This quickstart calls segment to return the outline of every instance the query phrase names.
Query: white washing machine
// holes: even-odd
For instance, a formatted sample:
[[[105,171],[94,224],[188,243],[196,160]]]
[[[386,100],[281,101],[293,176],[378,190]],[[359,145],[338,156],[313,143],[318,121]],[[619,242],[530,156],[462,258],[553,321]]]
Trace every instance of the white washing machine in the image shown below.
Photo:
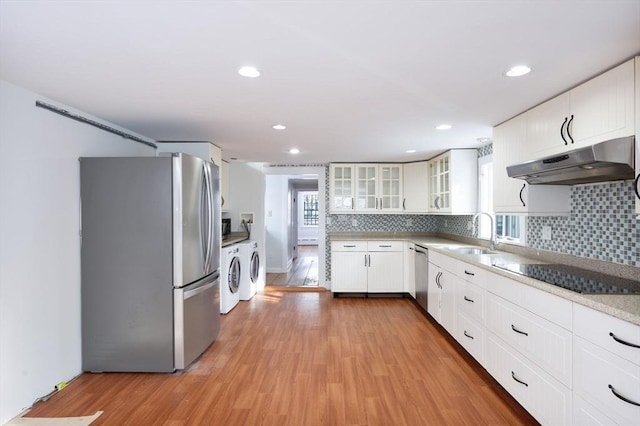
[[[249,240],[239,243],[241,263],[243,265],[245,273],[241,274],[239,294],[240,296],[240,300],[250,300],[256,293],[258,288],[261,288],[260,283],[260,259],[258,241]]]
[[[221,314],[226,314],[232,310],[239,302],[240,298],[239,289],[242,275],[240,255],[240,244],[233,244],[222,248],[222,266],[220,292],[220,308]]]

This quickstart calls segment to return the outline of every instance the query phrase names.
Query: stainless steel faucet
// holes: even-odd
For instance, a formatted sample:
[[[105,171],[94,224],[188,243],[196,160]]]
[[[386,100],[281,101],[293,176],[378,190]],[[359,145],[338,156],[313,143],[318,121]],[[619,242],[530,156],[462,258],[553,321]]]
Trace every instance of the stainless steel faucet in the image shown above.
[[[472,220],[472,224],[475,223],[476,219],[481,215],[483,214],[489,217],[491,224],[491,232],[489,240],[490,244],[490,250],[495,250],[496,240],[494,229],[494,220],[492,215],[486,212],[478,212],[473,216]]]

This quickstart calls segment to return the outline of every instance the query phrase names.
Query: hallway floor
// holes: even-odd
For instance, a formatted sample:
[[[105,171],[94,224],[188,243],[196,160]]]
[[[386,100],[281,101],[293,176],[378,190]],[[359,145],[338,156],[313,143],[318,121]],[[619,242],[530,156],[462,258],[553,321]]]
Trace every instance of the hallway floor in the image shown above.
[[[318,246],[298,246],[298,257],[294,260],[290,269],[287,273],[266,273],[266,286],[276,286],[299,287],[301,286],[318,287]]]

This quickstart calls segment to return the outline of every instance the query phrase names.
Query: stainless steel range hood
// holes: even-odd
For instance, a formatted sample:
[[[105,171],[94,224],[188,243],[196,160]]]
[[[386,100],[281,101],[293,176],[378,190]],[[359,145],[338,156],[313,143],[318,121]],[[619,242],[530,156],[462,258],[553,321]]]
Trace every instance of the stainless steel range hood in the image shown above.
[[[615,139],[560,154],[506,167],[508,176],[525,180],[530,184],[569,185],[630,179],[635,178],[634,159],[634,136]]]

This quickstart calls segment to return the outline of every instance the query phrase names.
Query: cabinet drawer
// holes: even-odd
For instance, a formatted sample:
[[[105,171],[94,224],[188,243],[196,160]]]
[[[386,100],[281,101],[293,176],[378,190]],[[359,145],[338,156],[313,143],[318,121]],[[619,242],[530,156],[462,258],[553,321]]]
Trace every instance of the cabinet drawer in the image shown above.
[[[367,241],[367,247],[368,251],[403,251],[403,241]]]
[[[606,416],[592,405],[574,393],[573,398],[573,424],[576,426],[618,426],[620,425]]]
[[[640,406],[624,401],[613,393],[614,391],[623,397],[640,405],[640,367],[613,354],[577,336],[574,336],[574,392],[596,407],[605,415],[622,424],[634,424],[640,417]]]
[[[337,252],[346,252],[350,251],[367,252],[367,241],[335,241],[331,243],[331,248],[332,252],[336,251]]]
[[[487,328],[523,354],[566,386],[571,387],[572,336],[570,332],[507,301],[493,294],[487,293],[486,320]]]
[[[533,364],[491,332],[487,330],[486,351],[486,368],[496,380],[528,411],[543,425],[570,425],[572,414],[572,398],[571,391],[541,369]]]
[[[640,326],[635,325],[587,307],[574,303],[573,311],[574,313],[574,334],[578,335],[591,342],[637,365],[640,365],[640,348],[626,345],[620,341],[640,346]],[[614,337],[619,340],[617,342]]]
[[[492,274],[484,269],[480,267],[469,264],[461,261],[457,261],[457,265],[454,273],[465,280],[484,288],[485,286],[487,274],[488,275]]]
[[[463,313],[471,319],[477,321],[482,325],[484,325],[485,321],[484,307],[485,303],[484,299],[485,291],[477,286],[462,280],[458,280],[456,288],[456,308],[458,311]]]
[[[456,339],[480,364],[484,365],[484,353],[485,331],[484,327],[483,327],[463,314],[458,312],[456,320]]]
[[[571,331],[573,326],[573,310],[571,301],[519,282],[513,279],[494,273],[489,272],[486,281],[486,289],[491,292],[531,312],[536,313],[540,312],[547,320],[559,325],[567,330]]]

